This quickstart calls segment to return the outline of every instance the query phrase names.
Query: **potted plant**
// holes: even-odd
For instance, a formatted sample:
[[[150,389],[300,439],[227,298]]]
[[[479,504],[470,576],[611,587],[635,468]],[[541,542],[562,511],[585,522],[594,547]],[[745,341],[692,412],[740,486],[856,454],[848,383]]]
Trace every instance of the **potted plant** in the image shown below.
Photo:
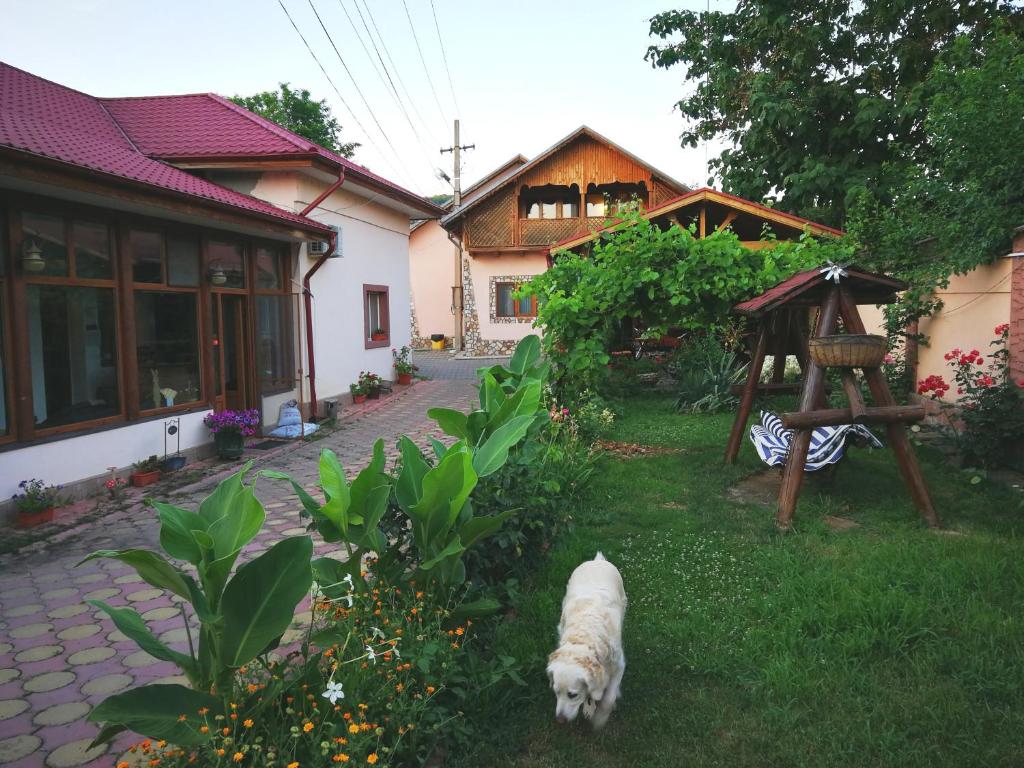
[[[380,395],[381,381],[381,377],[371,372],[361,371],[358,381],[358,385],[365,392],[368,399],[379,399]]]
[[[161,470],[160,461],[156,455],[152,455],[147,458],[133,464],[133,470],[130,476],[132,485],[136,487],[143,487],[154,483],[160,479],[161,475]]]
[[[118,500],[123,496],[124,490],[128,484],[128,481],[122,477],[112,477],[105,482],[105,487],[111,500]]]
[[[371,341],[384,341],[387,339],[387,335],[385,331],[381,328],[377,328],[372,330],[371,335]]]
[[[204,424],[210,429],[213,434],[218,457],[222,459],[237,459],[241,457],[244,449],[243,438],[255,434],[260,424],[260,412],[255,409],[235,410],[227,409],[222,411],[209,413],[204,418]]]
[[[412,361],[412,349],[408,346],[404,346],[399,350],[392,349],[394,365],[397,375],[398,384],[403,385],[408,385],[412,383],[412,377],[417,368]]]
[[[354,405],[364,403],[367,398],[367,394],[365,390],[360,384],[355,383],[350,385],[350,391]]]
[[[61,486],[47,486],[41,479],[22,480],[19,484],[20,492],[13,495],[13,499],[17,508],[17,526],[23,529],[30,528],[53,521],[56,507],[66,505],[66,500],[60,494]]]

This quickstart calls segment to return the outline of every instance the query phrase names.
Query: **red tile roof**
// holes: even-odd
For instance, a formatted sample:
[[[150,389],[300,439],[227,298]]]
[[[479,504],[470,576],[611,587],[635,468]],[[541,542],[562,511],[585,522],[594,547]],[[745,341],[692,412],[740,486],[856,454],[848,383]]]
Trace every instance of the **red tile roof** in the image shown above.
[[[201,94],[99,99],[142,152],[152,157],[170,161],[187,159],[317,157],[331,166],[345,169],[346,175],[354,181],[363,180],[385,189],[402,202],[440,216],[442,209],[420,196],[357,164],[215,94]]]
[[[824,287],[828,286],[821,268],[816,267],[798,273],[770,288],[760,295],[736,305],[732,310],[736,313],[755,317],[774,310],[799,298],[802,303],[817,304],[821,301]],[[852,267],[846,267],[847,276],[841,279],[841,285],[847,288],[858,303],[892,303],[895,299],[894,293],[907,289],[906,283],[883,275],[865,272]]]
[[[279,208],[269,203],[214,184],[147,156],[136,147],[99,99],[52,82],[0,62],[0,145],[33,155],[46,158],[184,196],[297,225],[306,230],[329,231],[324,225]]]

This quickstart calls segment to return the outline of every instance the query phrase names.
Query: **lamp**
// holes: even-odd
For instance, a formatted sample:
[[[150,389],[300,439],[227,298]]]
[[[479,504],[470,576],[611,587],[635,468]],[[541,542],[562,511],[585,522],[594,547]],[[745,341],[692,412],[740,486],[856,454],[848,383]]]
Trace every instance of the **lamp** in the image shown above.
[[[46,262],[42,256],[42,251],[35,239],[26,240],[22,262],[23,269],[27,272],[34,273],[42,272],[46,267]]]
[[[219,286],[226,284],[227,280],[227,276],[223,269],[220,265],[216,265],[211,268],[210,278],[210,282],[212,285]]]

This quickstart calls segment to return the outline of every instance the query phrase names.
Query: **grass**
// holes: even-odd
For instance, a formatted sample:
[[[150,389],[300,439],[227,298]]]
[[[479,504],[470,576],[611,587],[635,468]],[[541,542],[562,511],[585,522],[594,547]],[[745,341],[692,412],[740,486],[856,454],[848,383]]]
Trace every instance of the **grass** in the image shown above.
[[[619,766],[642,762],[662,766],[1020,766],[1024,752],[1024,511],[1019,490],[994,483],[970,486],[966,476],[922,451],[926,478],[948,532],[929,531],[919,522],[889,451],[853,450],[831,481],[808,478],[791,533],[781,534],[773,526],[774,508],[731,498],[726,489],[762,468],[748,443],[734,468],[720,462],[732,417],[674,414],[670,398],[650,397],[623,402],[612,439],[677,448],[680,452],[631,459],[603,458],[573,533],[558,544],[520,602],[517,617],[499,628],[497,651],[524,660],[527,683],[521,704],[481,710],[488,719],[489,742],[462,763],[467,766]],[[574,566],[600,549],[620,567],[630,600],[624,639],[627,661],[622,700],[605,730],[594,735],[584,724],[557,727],[543,666],[552,648],[565,583]],[[826,514],[855,520],[854,529],[837,531],[823,523]]]

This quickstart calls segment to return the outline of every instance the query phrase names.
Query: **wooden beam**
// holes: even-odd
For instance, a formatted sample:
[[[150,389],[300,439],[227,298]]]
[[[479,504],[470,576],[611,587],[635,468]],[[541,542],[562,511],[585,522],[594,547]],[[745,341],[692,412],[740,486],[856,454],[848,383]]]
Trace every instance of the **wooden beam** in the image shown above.
[[[730,211],[720,225],[716,228],[716,232],[720,232],[726,229],[735,220],[738,215],[738,211]]]
[[[780,418],[785,428],[792,429],[811,429],[827,426],[838,426],[856,423],[874,423],[887,424],[913,422],[923,420],[926,414],[923,406],[896,406],[884,407],[865,407],[859,422],[855,422],[854,411],[850,408],[822,409],[804,412],[783,413]]]
[[[707,212],[706,205],[702,204],[699,211],[699,236],[702,240],[706,235],[706,224]]]
[[[847,368],[843,368],[840,372],[843,387],[848,400],[850,404],[850,410],[853,418],[851,423],[861,423],[861,421],[866,415],[866,406],[861,391],[860,387],[856,380],[851,369]]]
[[[757,250],[776,247],[779,243],[785,241],[771,240],[756,240],[752,241],[746,240],[748,241],[739,241],[742,246],[752,250]]]
[[[768,329],[767,324],[762,322],[753,357],[748,368],[747,378],[744,385],[738,410],[730,434],[725,454],[725,463],[734,463],[737,457],[746,426],[752,407],[764,362],[767,347]]]

